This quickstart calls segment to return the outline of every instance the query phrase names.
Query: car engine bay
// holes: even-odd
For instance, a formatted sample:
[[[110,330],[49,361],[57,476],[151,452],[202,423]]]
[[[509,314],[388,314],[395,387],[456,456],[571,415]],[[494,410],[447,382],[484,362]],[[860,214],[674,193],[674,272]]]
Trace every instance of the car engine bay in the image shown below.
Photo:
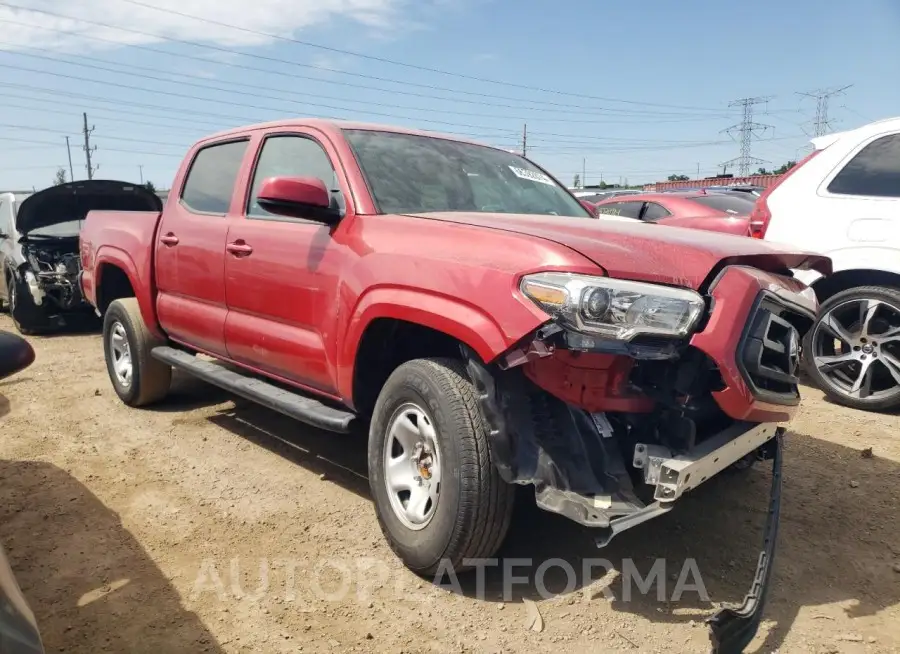
[[[36,306],[48,305],[49,309],[71,310],[82,304],[83,300],[78,281],[78,277],[81,270],[80,257],[77,251],[77,237],[22,243],[22,250],[28,265],[23,266],[23,279]]]

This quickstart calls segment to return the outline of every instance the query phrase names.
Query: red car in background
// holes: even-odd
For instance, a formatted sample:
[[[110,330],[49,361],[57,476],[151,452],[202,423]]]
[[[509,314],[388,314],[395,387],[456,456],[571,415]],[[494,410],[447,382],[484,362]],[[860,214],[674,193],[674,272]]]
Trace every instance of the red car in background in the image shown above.
[[[751,194],[721,191],[696,190],[685,192],[650,193],[611,198],[597,202],[595,212],[599,217],[612,216],[627,218],[673,226],[707,230],[745,236],[749,236],[749,215],[754,206],[755,197]]]

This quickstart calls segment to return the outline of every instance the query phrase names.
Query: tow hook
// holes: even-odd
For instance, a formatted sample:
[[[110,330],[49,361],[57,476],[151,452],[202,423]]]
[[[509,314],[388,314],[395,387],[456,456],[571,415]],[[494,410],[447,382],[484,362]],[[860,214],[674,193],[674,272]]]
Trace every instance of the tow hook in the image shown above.
[[[764,607],[770,585],[779,524],[782,478],[783,438],[784,428],[779,428],[774,438],[767,443],[773,462],[770,496],[762,549],[759,554],[757,567],[750,590],[740,606],[722,609],[707,620],[714,654],[741,654],[756,635],[763,616]]]

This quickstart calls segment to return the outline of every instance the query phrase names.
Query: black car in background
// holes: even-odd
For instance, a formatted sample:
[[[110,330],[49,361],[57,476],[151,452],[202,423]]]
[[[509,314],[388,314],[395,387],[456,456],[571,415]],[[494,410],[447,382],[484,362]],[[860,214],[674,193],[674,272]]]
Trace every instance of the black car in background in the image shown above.
[[[32,194],[0,193],[0,305],[7,306],[20,333],[31,334],[62,326],[75,317],[91,315],[91,308],[83,300],[78,280],[81,269],[78,236],[83,221],[90,210],[160,211],[162,204],[158,196],[144,186],[122,181],[91,180],[72,182],[51,187]]]

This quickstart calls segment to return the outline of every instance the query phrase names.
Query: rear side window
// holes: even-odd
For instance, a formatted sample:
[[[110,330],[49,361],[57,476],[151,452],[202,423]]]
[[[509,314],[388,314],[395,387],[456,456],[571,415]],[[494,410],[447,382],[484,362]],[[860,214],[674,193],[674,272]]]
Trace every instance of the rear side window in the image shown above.
[[[656,221],[671,215],[672,214],[661,205],[653,202],[648,202],[645,210],[642,219],[646,221]]]
[[[637,219],[639,218],[643,202],[616,202],[612,203],[606,204],[597,207],[598,214],[614,215]]]
[[[190,211],[198,213],[224,214],[228,212],[237,176],[248,144],[248,140],[242,140],[213,145],[200,150],[197,154],[189,171],[181,196],[181,201]]]
[[[865,147],[846,165],[830,183],[827,190],[831,193],[838,194],[883,197],[900,197],[900,135],[895,134],[877,139]]]
[[[689,199],[708,208],[734,215],[747,215],[753,210],[755,198],[751,196],[737,195],[710,195],[693,197]]]

